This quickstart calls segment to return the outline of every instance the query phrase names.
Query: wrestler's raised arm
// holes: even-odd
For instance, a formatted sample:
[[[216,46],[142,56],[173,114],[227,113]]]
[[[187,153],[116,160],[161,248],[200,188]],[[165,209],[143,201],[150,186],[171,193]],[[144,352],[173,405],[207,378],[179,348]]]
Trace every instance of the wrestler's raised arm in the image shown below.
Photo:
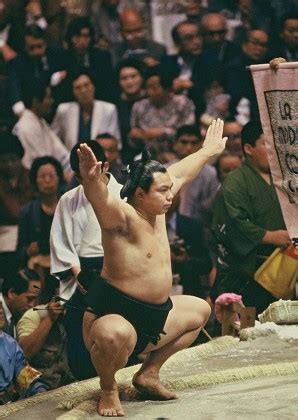
[[[227,137],[222,138],[224,122],[218,118],[217,120],[213,120],[207,131],[203,146],[200,150],[175,163],[167,169],[173,183],[172,191],[175,195],[184,184],[193,180],[198,174],[209,159],[221,153],[224,150]]]
[[[102,229],[112,229],[118,226],[126,224],[126,217],[124,209],[126,204],[120,200],[116,199],[113,195],[109,194],[106,182],[106,178],[105,174],[108,169],[108,163],[98,162],[91,148],[86,144],[81,144],[79,149],[77,151],[79,159],[80,174],[82,178],[85,195],[91,204]]]

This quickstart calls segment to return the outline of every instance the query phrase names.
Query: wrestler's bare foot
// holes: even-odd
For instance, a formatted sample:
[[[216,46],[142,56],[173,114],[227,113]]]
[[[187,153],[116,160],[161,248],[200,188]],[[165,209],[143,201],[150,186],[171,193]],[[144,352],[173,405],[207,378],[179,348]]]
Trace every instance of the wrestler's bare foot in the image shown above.
[[[142,394],[156,400],[167,400],[176,399],[179,397],[175,393],[170,391],[163,386],[160,381],[158,375],[152,375],[146,372],[146,373],[141,372],[137,372],[134,376],[132,382],[133,386]]]
[[[114,388],[109,390],[102,390],[101,396],[98,405],[97,409],[100,416],[113,417],[124,416],[124,412],[119,398],[119,395],[117,387]]]

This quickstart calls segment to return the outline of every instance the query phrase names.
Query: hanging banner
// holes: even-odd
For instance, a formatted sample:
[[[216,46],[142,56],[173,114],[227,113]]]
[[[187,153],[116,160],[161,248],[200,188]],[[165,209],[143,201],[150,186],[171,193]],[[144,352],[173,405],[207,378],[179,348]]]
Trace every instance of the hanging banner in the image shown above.
[[[270,68],[269,64],[256,65],[250,66],[256,92],[262,125],[266,139],[266,144],[270,166],[274,184],[278,195],[286,226],[290,236],[298,246],[298,62],[293,62],[289,63],[282,63],[276,71]]]

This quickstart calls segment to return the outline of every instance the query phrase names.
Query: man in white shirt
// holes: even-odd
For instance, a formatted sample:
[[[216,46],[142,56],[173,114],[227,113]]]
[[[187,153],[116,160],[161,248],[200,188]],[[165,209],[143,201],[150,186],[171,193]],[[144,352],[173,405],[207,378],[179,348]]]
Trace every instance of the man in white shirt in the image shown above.
[[[103,261],[103,249],[101,241],[101,230],[92,207],[84,193],[83,186],[79,185],[62,196],[57,206],[52,224],[50,237],[51,259],[51,273],[60,278],[60,296],[69,301],[69,305],[74,305],[82,309],[67,308],[65,323],[68,339],[68,360],[72,373],[79,379],[86,379],[97,374],[92,364],[89,353],[84,344],[82,336],[82,323],[84,303],[84,296],[77,287],[76,280],[81,270],[85,269],[88,277],[92,277],[92,272],[101,270]],[[108,173],[106,180],[110,193],[119,198],[122,185],[118,184],[114,177]],[[79,163],[77,153],[80,142],[72,148],[70,159],[71,167],[80,181]],[[93,151],[98,161],[106,162],[106,158],[100,145],[95,141],[86,142]],[[80,280],[85,275],[83,271]]]
[[[41,287],[41,282],[37,273],[35,271],[25,268],[12,273],[4,278],[4,281],[2,287],[2,291],[0,294],[0,299],[6,320],[6,324],[3,331],[15,338],[16,334],[15,326],[17,322],[26,311],[34,306],[36,299]]]
[[[47,123],[43,117],[47,116],[51,110],[53,99],[51,93],[51,89],[47,86],[39,79],[36,79],[24,89],[24,101],[27,109],[23,112],[21,117],[14,127],[13,132],[20,140],[25,150],[25,154],[22,160],[23,165],[26,169],[30,169],[34,158],[45,156],[51,156],[57,159],[62,165],[64,172],[65,180],[68,181],[72,175],[69,163],[69,154],[68,150]]]
[[[108,132],[118,140],[118,148],[121,149],[120,133],[117,110],[114,104],[105,101],[95,100],[95,86],[90,75],[86,72],[80,72],[75,74],[72,80],[72,90],[75,101],[60,104],[57,109],[54,119],[52,123],[52,128],[70,151],[76,143],[90,139],[95,139],[98,134]]]

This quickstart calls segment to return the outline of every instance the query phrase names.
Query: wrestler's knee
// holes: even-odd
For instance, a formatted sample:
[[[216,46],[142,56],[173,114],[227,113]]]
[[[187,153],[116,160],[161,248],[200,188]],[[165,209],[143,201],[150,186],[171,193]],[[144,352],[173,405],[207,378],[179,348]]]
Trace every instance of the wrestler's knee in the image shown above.
[[[210,316],[211,312],[211,308],[209,304],[204,300],[200,298],[196,297],[192,297],[193,301],[191,306],[193,317],[195,317],[197,324],[198,322],[198,327],[204,326],[208,320]]]
[[[96,321],[93,329],[94,333],[93,336],[95,345],[103,350],[106,349],[110,352],[126,345],[129,347],[134,346],[137,338],[136,333],[134,329],[130,323],[120,316],[116,315],[108,315],[102,317]]]

